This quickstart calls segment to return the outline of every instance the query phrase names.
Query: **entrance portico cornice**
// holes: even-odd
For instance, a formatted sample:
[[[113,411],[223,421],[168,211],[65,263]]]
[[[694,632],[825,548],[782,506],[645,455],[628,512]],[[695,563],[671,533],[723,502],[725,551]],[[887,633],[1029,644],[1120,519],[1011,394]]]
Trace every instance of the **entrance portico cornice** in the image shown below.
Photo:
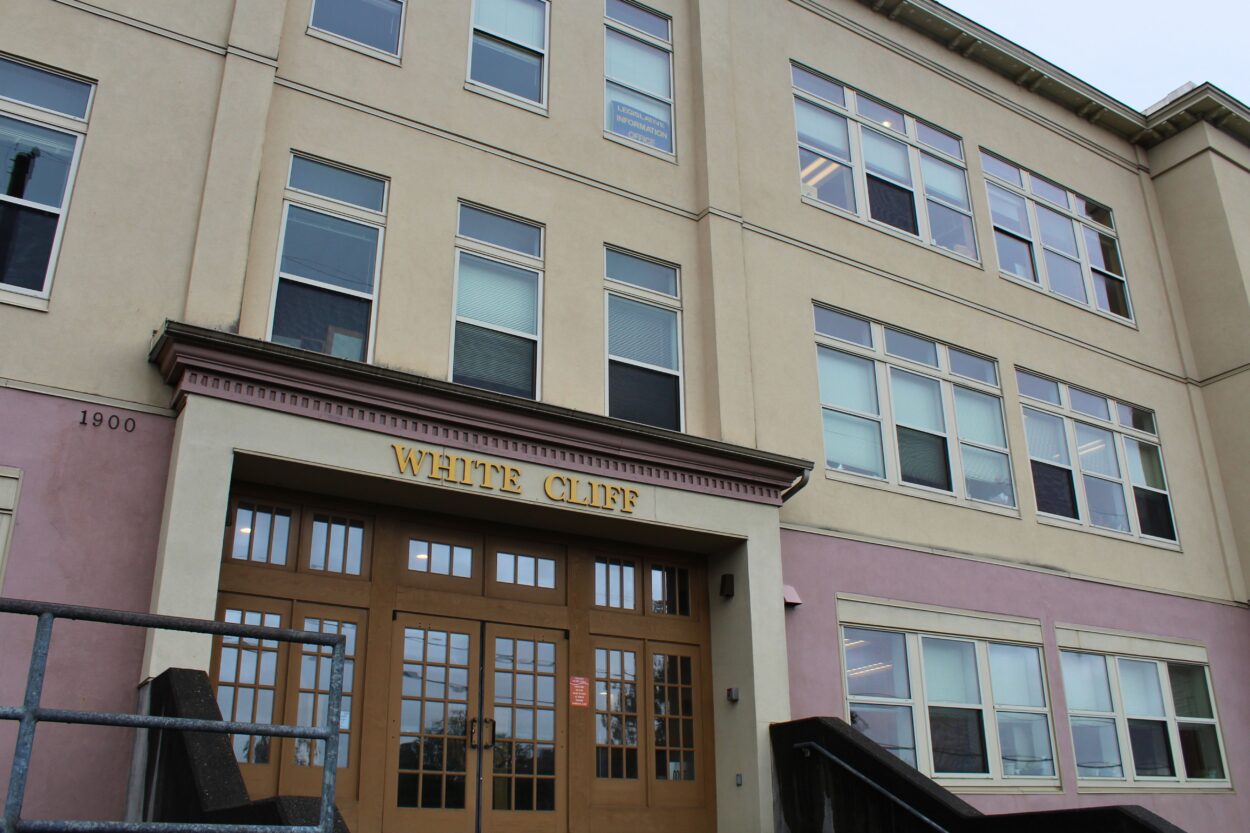
[[[154,342],[149,356],[173,390],[171,407],[180,412],[190,396],[204,396],[374,432],[387,436],[662,487],[778,506],[805,482],[813,462],[481,390],[400,371],[337,358],[169,320]]]

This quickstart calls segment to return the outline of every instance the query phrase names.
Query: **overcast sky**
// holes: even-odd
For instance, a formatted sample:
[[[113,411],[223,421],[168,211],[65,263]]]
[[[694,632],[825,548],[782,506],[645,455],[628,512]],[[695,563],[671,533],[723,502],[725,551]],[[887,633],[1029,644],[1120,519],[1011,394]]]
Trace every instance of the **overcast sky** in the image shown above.
[[[1187,81],[1212,83],[1250,105],[1250,0],[1193,0],[1183,3],[1172,0],[1044,0],[1026,3],[1018,0],[938,0],[950,8],[1009,39],[1138,110],[1145,109]]]

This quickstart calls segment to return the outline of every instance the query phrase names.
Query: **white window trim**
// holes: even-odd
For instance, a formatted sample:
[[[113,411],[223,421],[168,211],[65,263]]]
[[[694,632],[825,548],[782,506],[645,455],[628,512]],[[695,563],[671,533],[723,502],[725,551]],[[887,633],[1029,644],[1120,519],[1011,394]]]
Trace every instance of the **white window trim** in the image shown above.
[[[1209,663],[1099,652],[1086,649],[1062,647],[1062,651],[1102,657],[1106,665],[1111,698],[1112,712],[1100,712],[1068,708],[1069,729],[1073,718],[1114,719],[1124,777],[1106,776],[1082,776],[1077,769],[1077,784],[1083,788],[1112,788],[1112,791],[1134,788],[1156,791],[1161,787],[1227,790],[1231,788],[1228,757],[1223,737]],[[1141,719],[1166,722],[1174,776],[1137,776],[1128,729],[1128,719]],[[1164,714],[1156,717],[1129,718],[1124,707],[1120,681],[1119,659],[1155,664],[1164,706]],[[1205,779],[1191,778],[1186,774],[1179,734],[1179,722],[1214,725],[1220,755],[1225,774],[1224,779]],[[1176,664],[1193,665],[1203,667],[1213,718],[1177,717],[1167,665],[1170,661]]]
[[[1121,424],[1116,419],[1119,399],[1082,388],[1077,389],[1107,399],[1112,419],[1105,420],[1071,408],[1068,383],[1022,367],[1015,367],[1020,371],[1052,381],[1058,385],[1060,400],[1059,406],[1018,391],[1023,422],[1025,410],[1030,409],[1063,419],[1069,462],[1067,466],[1050,460],[1036,460],[1041,464],[1071,470],[1078,517],[1074,518],[1045,512],[1037,508],[1035,500],[1033,508],[1039,521],[1109,536],[1121,540],[1131,540],[1173,550],[1181,550],[1180,524],[1172,495],[1162,447],[1162,437]],[[1110,432],[1114,438],[1114,447],[1129,525],[1128,532],[1092,524],[1076,438],[1077,421]],[[1163,491],[1149,487],[1141,487],[1166,496],[1176,540],[1142,534],[1129,468],[1125,437],[1152,446],[1158,450],[1161,470],[1168,488]],[[1030,478],[1036,496],[1036,485],[1032,477],[1032,453],[1026,451],[1030,464]],[[1109,476],[1092,475],[1107,482],[1117,482]],[[1151,411],[1158,429],[1158,414]],[[1028,439],[1026,426],[1025,430],[1026,450]]]
[[[20,502],[22,482],[22,473],[20,469],[12,467],[0,466],[0,482],[11,481],[11,499],[4,499],[9,488],[0,489],[0,595],[3,595],[3,585],[17,507]]]
[[[329,291],[370,302],[369,331],[363,362],[370,363],[374,361],[382,263],[385,246],[385,212],[389,199],[390,183],[385,178],[303,153],[293,152],[288,157],[287,175],[282,206],[282,221],[277,246],[266,328],[266,340],[272,342],[279,284],[283,280]],[[378,236],[371,293],[366,293],[300,276],[282,272],[281,265],[289,216],[292,206],[375,228]],[[384,183],[383,200],[383,212],[378,212],[341,201],[291,187],[290,180],[291,167],[295,156],[380,180]]]
[[[678,401],[679,431],[686,432],[683,314],[680,295],[681,283],[681,270],[677,265],[635,253],[616,246],[605,245],[603,250],[605,282],[604,307],[604,413],[610,415],[610,364],[615,361],[674,376],[678,378]],[[676,318],[677,370],[613,356],[610,349],[610,299],[613,295],[673,312]],[[610,249],[630,256],[660,264],[675,270],[677,295],[672,296],[607,277],[607,253]]]
[[[984,268],[972,202],[967,162],[919,141],[916,124],[922,122],[958,140],[963,148],[962,137],[872,96],[864,94],[829,75],[792,61],[790,66],[832,82],[843,89],[846,105],[841,106],[791,85],[792,97],[846,119],[848,124],[848,146],[856,206],[854,211],[800,193],[803,202],[827,210],[972,265]],[[905,185],[888,177],[881,176],[896,186],[911,191],[913,208],[917,219],[917,234],[872,218],[868,196],[867,171],[862,148],[861,131],[870,129],[907,146],[911,185]],[[972,257],[938,245],[933,240],[927,203],[929,199],[968,218],[972,225],[972,241],[977,254]],[[942,199],[929,196],[925,188],[921,159],[923,153],[962,170],[969,201],[968,209],[957,207]],[[896,133],[859,113],[856,104],[860,95],[901,113],[905,121],[905,133]],[[829,152],[798,143],[797,122],[795,128],[796,146],[826,158]]]
[[[313,20],[315,13],[317,0],[311,0],[309,11],[309,19],[306,29],[306,34],[387,62],[399,64],[402,57],[407,20],[408,0],[397,0],[401,7],[399,35],[395,52],[391,52],[314,25]]]
[[[49,254],[42,290],[38,291],[0,283],[0,302],[36,309],[46,310],[49,302],[66,226],[87,129],[87,117],[81,118],[0,96],[0,115],[47,129],[72,135],[74,139],[74,149],[60,206],[56,207],[0,194],[0,201],[55,214],[58,218],[57,227]],[[81,80],[69,74],[47,69],[6,55],[5,58],[51,74]],[[91,83],[86,116],[90,115],[96,91],[95,83]]]
[[[1027,240],[1037,281],[1033,282],[999,268],[1000,277],[1121,324],[1136,329],[1135,314],[1127,275],[1113,276],[1124,284],[1125,298],[1129,314],[1127,318],[1100,308],[1097,303],[1094,270],[1087,249],[1083,228],[1087,227],[1115,239],[1124,272],[1124,251],[1120,243],[1118,230],[1086,218],[1073,208],[1074,200],[1081,195],[1001,156],[981,147],[980,152],[1004,162],[1021,171],[1023,186],[999,178],[982,167],[982,173],[987,185],[992,184],[1025,200],[1031,238]],[[1043,252],[1047,249],[1042,237],[1037,212],[1038,204],[1074,221],[1077,252],[1087,301],[1084,303],[1051,289]],[[1067,209],[1034,195],[1029,186],[1034,176],[1064,190],[1068,199]],[[1018,240],[1023,239],[1015,230],[1001,229],[1002,233]],[[991,229],[996,235],[1000,230],[991,213]],[[995,240],[994,255],[998,261],[997,244]]]
[[[535,390],[533,401],[542,401],[543,361],[543,347],[546,235],[546,228],[540,223],[465,200],[459,200],[457,206],[455,246],[453,252],[452,323],[449,342],[447,380],[454,383],[456,324],[461,321],[474,326],[526,339],[535,342]],[[461,316],[458,311],[460,268],[462,252],[536,273],[537,277],[536,316],[536,334],[531,334]],[[469,207],[537,228],[539,232],[539,248],[540,256],[536,258],[520,251],[499,246],[462,234],[459,228],[459,206]]]
[[[821,307],[852,316],[869,324],[873,345],[872,349],[815,331],[818,370],[820,348],[830,349],[873,362],[879,414],[863,413],[820,401],[823,445],[823,411],[830,410],[880,423],[885,474],[884,478],[828,467],[826,451],[822,450],[827,474],[851,482],[874,482],[888,485],[893,490],[936,498],[983,510],[1019,516],[1019,493],[1006,425],[1005,405],[1001,388],[951,372],[948,349],[953,348],[993,362],[1001,384],[1003,370],[997,361],[981,354],[816,302],[815,307]],[[952,491],[902,481],[893,402],[891,367],[939,382],[941,391],[947,458],[952,484]],[[955,403],[955,387],[963,387],[971,391],[992,396],[998,400],[1006,444],[1002,449],[973,442],[973,446],[1005,455],[1012,480],[1014,502],[1011,506],[982,500],[968,496],[961,449]],[[937,347],[939,368],[885,352],[885,329],[906,333],[933,343]]]
[[[1047,676],[1044,646],[1040,643],[927,631],[907,630],[874,624],[864,625],[843,618],[839,624],[842,690],[846,720],[850,721],[853,704],[908,706],[911,710],[918,771],[949,788],[1028,790],[1054,791],[1060,788],[1060,773],[1050,686]],[[905,700],[886,697],[851,695],[845,649],[845,628],[886,631],[902,635],[905,639],[910,697]],[[989,773],[938,773],[934,769],[928,710],[932,706],[980,710]],[[925,637],[973,644],[976,659],[978,686],[981,701],[979,705],[930,702],[925,695],[925,673],[922,644]],[[997,721],[998,712],[1041,714],[1046,717],[1054,776],[1007,776],[1003,774],[1001,750]],[[995,704],[989,662],[989,644],[1017,645],[1037,650],[1042,689],[1047,704],[1042,707],[999,706]]]
[[[673,18],[669,15],[630,0],[623,1],[644,11],[669,20],[670,39],[665,41],[610,17],[605,10],[604,19],[604,99],[603,108],[606,112],[608,99],[607,88],[609,83],[617,85],[645,98],[655,99],[668,105],[670,121],[669,127],[673,149],[669,151],[639,142],[605,127],[604,132],[605,136],[633,148],[642,149],[659,157],[675,161],[678,153],[675,72],[673,38]],[[638,89],[623,81],[610,77],[607,72],[607,40],[609,30],[665,52],[668,59],[669,95],[666,99]]]
[[[469,38],[466,59],[465,84],[466,88],[487,92],[494,98],[545,114],[548,110],[551,19],[550,0],[538,0],[544,5],[544,46],[541,50],[520,44],[500,34],[476,25],[476,6],[482,0],[473,0],[470,7],[469,24]],[[473,41],[475,34],[479,31],[492,38],[512,45],[523,50],[540,54],[542,61],[541,100],[537,101],[518,95],[478,80],[472,78]]]

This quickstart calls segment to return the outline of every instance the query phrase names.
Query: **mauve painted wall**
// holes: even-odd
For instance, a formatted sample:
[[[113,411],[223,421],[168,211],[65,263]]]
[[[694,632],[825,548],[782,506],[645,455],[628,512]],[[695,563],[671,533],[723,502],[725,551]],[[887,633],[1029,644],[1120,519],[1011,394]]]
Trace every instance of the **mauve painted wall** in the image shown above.
[[[804,604],[787,611],[787,636],[793,718],[827,714],[844,718],[835,594],[842,592],[1041,619],[1064,792],[1044,795],[960,795],[987,813],[1106,804],[1139,804],[1193,833],[1227,833],[1250,830],[1250,751],[1246,742],[1250,732],[1250,612],[1242,608],[1122,588],[1031,571],[788,530],[782,532],[784,582],[797,588]],[[1207,646],[1230,774],[1238,792],[1196,795],[1122,794],[1078,794],[1054,628],[1055,623],[1087,625],[1199,641]]]
[[[0,388],[0,465],[19,467],[23,473],[8,562],[0,592],[7,596],[140,611],[148,611],[174,424],[171,418],[98,406],[73,400]],[[39,724],[23,816],[30,818],[123,818],[133,735],[126,729]],[[144,643],[144,632],[127,628],[60,621],[55,625],[43,704],[51,707],[133,711]],[[21,703],[34,628],[29,617],[0,616],[0,704]],[[136,420],[133,433],[79,425],[83,409]],[[15,735],[15,723],[0,722],[0,784],[7,784]]]

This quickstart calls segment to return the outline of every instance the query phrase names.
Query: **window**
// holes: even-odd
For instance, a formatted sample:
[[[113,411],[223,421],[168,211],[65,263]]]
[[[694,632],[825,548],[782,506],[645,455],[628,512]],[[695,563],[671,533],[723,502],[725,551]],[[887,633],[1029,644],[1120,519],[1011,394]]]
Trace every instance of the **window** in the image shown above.
[[[546,64],[548,0],[475,0],[474,6],[468,80],[518,98],[544,106],[546,97]]]
[[[303,643],[300,647],[300,672],[296,688],[297,726],[323,726],[328,710],[333,648]],[[337,768],[351,767],[352,704],[357,660],[357,624],[336,619],[304,616],[302,630],[334,635],[342,634],[346,639],[343,675],[339,743]],[[294,763],[298,766],[324,766],[325,742],[302,738],[294,740]]]
[[[977,261],[978,256],[961,139],[810,70],[794,65],[792,75],[802,197],[916,237],[931,246]]]
[[[621,559],[600,557],[595,560],[595,605],[625,610],[635,610],[635,562]]]
[[[288,508],[263,505],[240,500],[236,506],[233,537],[229,553],[230,560],[282,566],[287,565],[292,542],[292,510]]]
[[[680,302],[678,298],[678,271],[676,267],[606,247],[605,256],[608,289],[606,294],[607,336],[608,415],[672,430],[683,430],[680,316]]]
[[[394,56],[399,56],[404,12],[405,0],[314,0],[311,13],[310,28],[322,33],[328,33],[345,39],[355,45],[360,45]]]
[[[291,159],[284,212],[284,221],[269,336],[273,342],[355,361],[368,361],[372,353],[372,335],[385,220],[386,182],[382,179],[295,154]]]
[[[553,559],[523,554],[513,554],[501,551],[496,555],[496,580],[500,583],[554,590],[556,586],[556,574],[557,562]]]
[[[672,121],[673,103],[671,21],[668,17],[625,0],[605,0],[605,131],[670,154],[674,151]]]
[[[595,648],[595,672],[596,778],[638,780],[639,735],[638,730],[640,702],[637,695],[638,681],[636,655],[634,651],[611,648]]]
[[[451,377],[454,382],[530,399],[539,398],[540,297],[542,272],[542,229],[534,224],[462,203],[459,208],[456,302]]]
[[[0,587],[2,587],[7,559],[8,549],[19,492],[21,472],[15,468],[0,466]]]
[[[1015,507],[1015,498],[996,361],[827,307],[815,306],[814,311],[827,468],[832,471],[935,491],[978,503]]]
[[[478,669],[471,666],[471,634],[442,630],[406,627],[404,631],[399,727],[400,735],[397,782],[397,803],[399,807],[422,807],[432,809],[456,809],[466,807],[466,763],[468,759],[470,671],[477,680]]]
[[[1206,665],[1068,651],[1061,651],[1063,673],[1079,777],[1085,779],[1207,781],[1226,781],[1222,741],[1211,695],[1209,671]]]
[[[851,724],[905,762],[931,776],[1009,779],[1018,784],[1028,779],[1054,780],[1056,772],[1040,646],[853,627],[843,628],[845,687]]]
[[[690,592],[688,571],[684,568],[669,566],[655,565],[650,568],[650,611],[655,614],[665,615],[686,616],[690,615]]]
[[[655,762],[655,779],[663,781],[691,781],[695,778],[696,726],[694,707],[695,693],[694,669],[691,656],[656,653],[652,655],[652,674],[654,694],[654,708],[653,735]]]
[[[1111,210],[1024,169],[982,151],[981,162],[985,173],[1001,273],[1033,285],[1048,288],[1050,292],[1072,302],[1130,321],[1133,317]]]
[[[0,175],[4,176],[0,199],[0,288],[16,296],[44,299],[48,298],[71,190],[93,92],[93,85],[7,58],[0,58]]]
[[[263,640],[247,637],[224,636],[220,638],[217,668],[217,702],[224,720],[269,724],[280,718],[281,702],[279,658],[281,644],[274,640]],[[236,760],[241,763],[269,764],[274,739],[267,736],[232,735],[231,740]],[[277,628],[284,626],[281,613],[226,606],[221,617],[228,623]]]
[[[1016,371],[1021,396],[1033,401],[1022,407],[1039,514],[1070,519],[1088,527],[1171,542],[1178,541],[1154,416],[1151,411],[1021,370]]]
[[[408,553],[408,567],[410,571],[462,578],[472,577],[473,551],[470,547],[429,541],[414,538],[409,540]]]
[[[314,514],[312,524],[308,568],[313,571],[357,576],[361,575],[363,558],[366,549],[365,540],[365,526],[362,520],[319,514]]]

